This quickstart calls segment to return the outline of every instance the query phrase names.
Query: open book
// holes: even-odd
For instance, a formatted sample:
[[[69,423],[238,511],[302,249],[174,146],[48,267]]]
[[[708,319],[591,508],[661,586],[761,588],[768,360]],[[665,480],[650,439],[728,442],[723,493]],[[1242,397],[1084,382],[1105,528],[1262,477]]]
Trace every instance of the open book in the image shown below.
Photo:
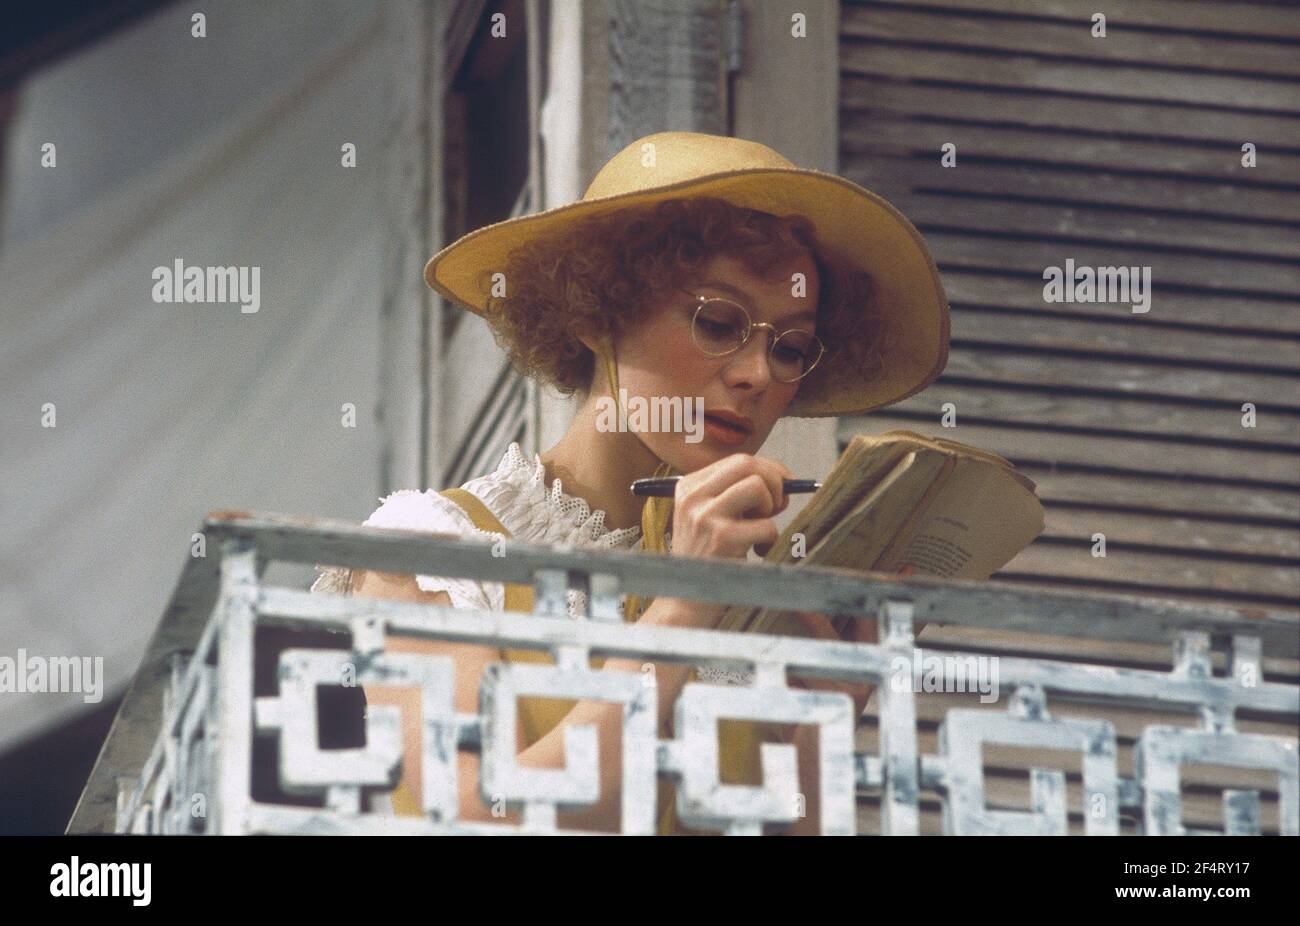
[[[787,526],[764,560],[779,564],[806,564],[890,573],[921,574],[960,579],[986,579],[1028,545],[1044,529],[1044,511],[1035,493],[1035,484],[1000,456],[951,440],[928,438],[908,430],[893,430],[880,435],[855,435],[820,488]],[[781,633],[781,611],[732,605],[723,613],[719,630]],[[833,621],[842,634],[852,617]]]

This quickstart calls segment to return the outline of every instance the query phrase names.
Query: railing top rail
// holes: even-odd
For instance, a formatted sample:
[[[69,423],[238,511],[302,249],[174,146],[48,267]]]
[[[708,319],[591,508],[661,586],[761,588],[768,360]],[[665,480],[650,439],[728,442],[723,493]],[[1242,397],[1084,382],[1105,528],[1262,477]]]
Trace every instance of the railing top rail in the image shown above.
[[[972,581],[898,576],[812,566],[784,566],[724,559],[686,559],[621,550],[571,550],[509,541],[507,556],[483,556],[489,544],[429,533],[360,526],[343,520],[290,517],[272,513],[210,512],[203,528],[209,539],[232,537],[247,539],[268,560],[334,564],[399,572],[463,576],[483,581],[531,583],[537,569],[569,570],[618,576],[623,592],[641,595],[671,593],[683,599],[873,616],[886,598],[911,600],[917,621],[1019,630],[1073,637],[1165,644],[1179,631],[1204,631],[1221,638],[1241,633],[1259,637],[1270,657],[1300,657],[1300,619],[1290,612],[1256,607],[1199,604],[1178,600],[1107,593],[1027,588],[994,581]],[[1044,611],[1051,613],[1051,626],[1043,626]]]

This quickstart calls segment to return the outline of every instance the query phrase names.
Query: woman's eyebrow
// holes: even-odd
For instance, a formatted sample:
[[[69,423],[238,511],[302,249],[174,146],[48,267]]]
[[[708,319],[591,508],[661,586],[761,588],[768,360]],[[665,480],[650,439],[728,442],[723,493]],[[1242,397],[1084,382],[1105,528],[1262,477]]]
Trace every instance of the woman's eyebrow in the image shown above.
[[[720,290],[747,304],[752,303],[752,298],[749,294],[727,282],[719,280],[710,280],[699,283],[699,286]],[[777,323],[786,323],[802,319],[817,321],[817,314],[813,309],[791,314],[777,319]]]

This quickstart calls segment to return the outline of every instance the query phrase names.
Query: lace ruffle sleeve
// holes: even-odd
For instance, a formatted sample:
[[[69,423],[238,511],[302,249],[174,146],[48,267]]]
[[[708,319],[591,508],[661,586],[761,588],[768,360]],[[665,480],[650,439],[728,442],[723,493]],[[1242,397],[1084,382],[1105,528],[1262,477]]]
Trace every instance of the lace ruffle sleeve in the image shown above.
[[[491,540],[500,535],[481,531],[471,521],[460,506],[434,491],[399,490],[383,499],[381,504],[362,524],[369,526],[427,531]],[[486,583],[471,579],[427,574],[416,574],[416,584],[424,592],[446,591],[454,607],[487,610],[504,610],[504,587],[499,583]],[[317,565],[318,575],[310,589],[314,592],[349,595],[353,589],[353,570],[341,567],[325,567]]]

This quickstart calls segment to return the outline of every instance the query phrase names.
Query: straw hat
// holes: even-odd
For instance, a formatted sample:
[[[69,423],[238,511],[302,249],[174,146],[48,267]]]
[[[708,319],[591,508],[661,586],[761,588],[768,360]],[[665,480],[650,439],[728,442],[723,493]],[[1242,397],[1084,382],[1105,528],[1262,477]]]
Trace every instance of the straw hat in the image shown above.
[[[839,176],[799,167],[769,147],[745,139],[688,132],[662,132],[643,137],[624,148],[601,169],[578,202],[483,227],[460,238],[427,261],[424,274],[430,288],[485,317],[492,273],[504,270],[509,252],[535,237],[567,233],[580,222],[628,207],[692,196],[709,196],[774,215],[802,214],[812,222],[825,254],[839,264],[869,273],[891,345],[880,371],[868,378],[835,355],[836,344],[828,344],[828,354],[801,383],[785,414],[797,417],[821,417],[861,413],[888,405],[920,391],[937,377],[946,364],[949,338],[949,307],[930,252],[914,226],[885,199]]]

